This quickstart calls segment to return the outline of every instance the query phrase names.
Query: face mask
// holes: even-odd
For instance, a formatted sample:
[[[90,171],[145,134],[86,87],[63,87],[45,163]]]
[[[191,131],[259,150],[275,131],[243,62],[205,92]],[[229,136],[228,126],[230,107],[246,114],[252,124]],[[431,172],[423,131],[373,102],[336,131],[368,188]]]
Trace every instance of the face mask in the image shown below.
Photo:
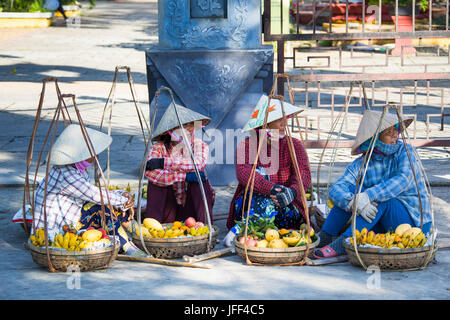
[[[75,164],[76,169],[81,173],[79,174],[83,174],[86,169],[87,168],[93,164],[85,160],[83,161],[82,161],[75,163]]]
[[[168,131],[168,132],[171,137],[171,141],[180,143],[181,142],[183,141],[180,128],[173,131]]]
[[[285,136],[285,134],[281,135],[279,134],[279,130],[275,129],[268,129],[267,134],[270,137],[276,139],[274,138],[283,139]]]
[[[376,148],[382,153],[385,155],[389,156],[397,152],[400,146],[397,141],[397,144],[387,144],[380,141],[378,141]]]

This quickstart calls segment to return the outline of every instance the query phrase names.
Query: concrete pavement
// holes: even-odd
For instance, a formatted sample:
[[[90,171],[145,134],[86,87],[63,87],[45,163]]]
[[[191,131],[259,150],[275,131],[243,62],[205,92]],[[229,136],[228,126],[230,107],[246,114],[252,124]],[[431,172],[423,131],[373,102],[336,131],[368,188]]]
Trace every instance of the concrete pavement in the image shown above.
[[[81,28],[53,27],[21,33],[0,42],[0,165],[0,299],[227,299],[450,299],[449,251],[438,251],[436,261],[422,271],[380,273],[380,287],[370,289],[371,274],[346,262],[322,267],[288,267],[248,266],[236,255],[210,260],[213,268],[208,270],[172,267],[130,262],[115,261],[109,269],[81,274],[80,289],[71,290],[66,284],[72,275],[63,273],[52,274],[34,264],[29,253],[22,247],[27,238],[20,226],[11,223],[11,216],[21,207],[26,154],[42,84],[42,78],[53,76],[58,78],[62,92],[74,94],[86,125],[98,128],[102,112],[112,83],[115,65],[130,65],[141,107],[145,109],[148,105],[144,50],[157,42],[157,0],[130,2],[99,1],[95,9],[85,11],[81,18]],[[142,159],[144,146],[126,78],[122,74],[116,90],[116,103],[113,115],[111,183],[136,186],[138,173],[137,167]],[[450,173],[449,153],[447,148],[430,148],[420,151],[425,158],[424,164],[433,187],[436,224],[442,241],[450,240]],[[227,211],[235,186],[217,186],[217,201],[213,212],[221,218],[214,222],[220,229],[220,240],[226,233],[224,215]],[[43,141],[52,111],[57,102],[54,88],[50,85],[46,92],[44,119],[38,132],[37,145]],[[339,150],[337,163],[331,181],[340,175],[351,160],[348,149]],[[308,150],[311,159],[314,183],[320,154],[319,150]],[[322,172],[320,183],[327,183],[328,173],[325,167]]]

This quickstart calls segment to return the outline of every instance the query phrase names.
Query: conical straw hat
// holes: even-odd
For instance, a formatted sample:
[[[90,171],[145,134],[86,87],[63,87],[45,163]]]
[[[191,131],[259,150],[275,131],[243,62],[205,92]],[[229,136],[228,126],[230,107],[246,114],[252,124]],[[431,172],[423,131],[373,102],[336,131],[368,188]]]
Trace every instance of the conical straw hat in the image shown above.
[[[80,125],[76,124],[72,124],[67,126],[56,140],[52,148],[50,163],[52,165],[66,165],[89,159],[91,156],[86,142],[81,131]],[[93,145],[94,151],[97,155],[106,149],[112,143],[112,138],[108,135],[94,129],[86,128],[87,134]]]
[[[351,149],[351,154],[356,156],[359,152],[358,147],[370,138],[374,136],[377,130],[382,114],[382,112],[378,111],[366,110],[364,114],[360,123],[354,143]],[[386,112],[383,118],[380,128],[379,133],[386,129],[398,123],[398,116],[390,113]],[[410,125],[414,118],[407,117],[409,118],[402,117],[404,129]]]
[[[175,107],[173,101],[167,108],[160,120],[157,127],[152,135],[152,140],[156,139],[163,134],[170,130],[180,127],[175,111]],[[182,125],[192,122],[198,121],[202,121],[203,126],[206,126],[211,120],[210,118],[180,105],[176,104],[177,111]]]
[[[251,118],[244,127],[243,130],[244,132],[261,127],[264,123],[265,114],[269,97],[263,94],[259,100],[252,114]],[[274,121],[282,118],[283,116],[281,104],[281,101],[277,99],[270,99],[270,104],[267,121],[267,124]],[[304,111],[305,109],[291,104],[283,101],[284,110],[286,117],[290,115],[298,113]]]

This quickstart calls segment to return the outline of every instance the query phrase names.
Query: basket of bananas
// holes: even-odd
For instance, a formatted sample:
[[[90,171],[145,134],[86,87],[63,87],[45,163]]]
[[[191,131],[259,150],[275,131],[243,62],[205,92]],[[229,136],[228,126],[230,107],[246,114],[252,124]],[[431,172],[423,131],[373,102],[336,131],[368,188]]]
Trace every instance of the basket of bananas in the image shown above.
[[[377,234],[364,228],[361,231],[355,230],[357,251],[359,255],[359,259],[355,249],[354,237],[349,237],[344,242],[344,246],[350,261],[353,265],[365,267],[374,265],[384,270],[415,270],[425,268],[430,261],[434,258],[437,250],[436,244],[431,245],[431,239],[427,238],[420,228],[412,227],[408,224],[401,224],[396,228],[395,232],[390,232]]]
[[[57,271],[61,271],[65,272],[71,266],[76,267],[81,271],[86,271],[107,268],[112,261],[117,257],[119,246],[118,239],[116,242],[115,251],[112,241],[112,237],[108,236],[102,230],[90,229],[78,235],[77,230],[72,228],[67,228],[64,225],[63,231],[57,234],[52,240],[48,239],[48,248],[49,256],[47,256],[47,249],[45,244],[44,231],[42,228],[36,230],[35,234],[30,235],[28,243],[33,261],[37,264],[43,267],[50,268],[49,259],[53,268]]]
[[[145,251],[144,245],[149,253],[156,258],[167,259],[180,258],[186,255],[191,256],[206,253],[208,249],[209,235],[211,231],[212,240],[210,249],[213,249],[216,243],[218,235],[218,227],[212,226],[212,230],[210,231],[209,227],[201,222],[197,222],[193,217],[189,217],[184,222],[178,221],[162,224],[154,218],[145,218],[140,229],[137,223],[132,225],[132,235],[133,243],[142,250]],[[141,234],[144,243],[142,243]]]

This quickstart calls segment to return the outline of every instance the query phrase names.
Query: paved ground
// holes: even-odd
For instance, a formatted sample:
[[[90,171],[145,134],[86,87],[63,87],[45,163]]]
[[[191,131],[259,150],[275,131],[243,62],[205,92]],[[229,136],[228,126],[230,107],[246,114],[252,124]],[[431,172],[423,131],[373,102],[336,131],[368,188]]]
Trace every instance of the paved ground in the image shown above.
[[[448,271],[450,260],[449,251],[439,251],[435,263],[431,264],[423,271],[382,273],[379,289],[368,289],[372,275],[347,263],[318,267],[262,267],[248,266],[236,255],[209,261],[214,267],[210,270],[168,267],[155,265],[115,261],[109,270],[81,274],[81,289],[69,290],[66,282],[71,276],[65,273],[51,274],[36,266],[23,246],[26,237],[21,227],[11,224],[11,217],[21,205],[26,153],[42,85],[42,77],[57,76],[62,93],[74,93],[77,97],[77,104],[88,126],[98,127],[113,79],[115,65],[130,65],[140,103],[144,110],[148,104],[144,50],[157,42],[157,13],[156,0],[130,2],[99,1],[95,9],[83,12],[80,28],[53,27],[33,30],[0,30],[0,146],[0,271],[0,299],[123,299],[238,299],[449,299],[450,277]],[[140,130],[125,75],[121,76],[116,92],[116,103],[113,115],[113,129],[114,145],[112,151],[111,183],[116,184],[130,183],[136,186],[139,165],[144,151]],[[448,148],[425,148],[420,150],[434,193],[435,219],[441,241],[450,240],[450,165]],[[223,214],[227,212],[234,186],[216,186],[218,197],[213,211],[220,219],[215,222],[220,228],[220,239],[226,234]],[[38,133],[37,144],[42,143],[56,101],[54,87],[50,84],[46,92],[44,119]],[[351,160],[348,148],[339,151],[331,182],[340,175]],[[320,157],[320,150],[308,150],[315,181]],[[320,184],[328,182],[328,171],[326,167],[321,171]],[[441,135],[448,135],[448,128]]]

